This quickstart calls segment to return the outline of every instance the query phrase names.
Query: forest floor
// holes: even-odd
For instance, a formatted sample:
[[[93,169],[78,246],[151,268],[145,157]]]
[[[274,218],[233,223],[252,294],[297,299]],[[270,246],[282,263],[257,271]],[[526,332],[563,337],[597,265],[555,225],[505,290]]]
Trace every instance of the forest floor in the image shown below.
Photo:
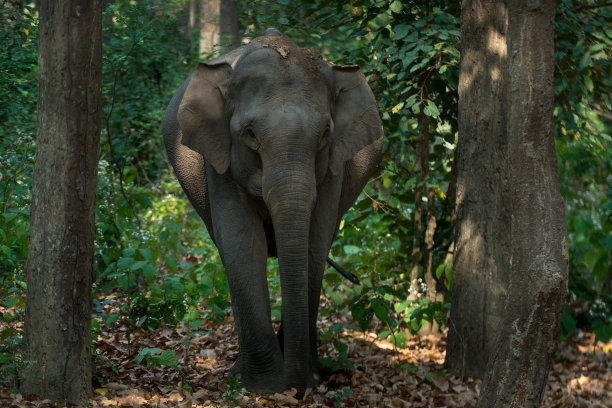
[[[355,368],[351,371],[345,370],[331,375],[317,388],[308,390],[304,400],[298,402],[290,393],[267,396],[247,393],[228,377],[228,371],[237,355],[237,341],[231,316],[221,323],[206,322],[195,332],[186,326],[175,328],[162,327],[153,332],[135,331],[119,321],[108,327],[102,324],[96,343],[96,379],[89,407],[173,407],[190,408],[246,406],[251,407],[415,407],[474,407],[482,381],[473,378],[450,375],[443,368],[446,339],[432,336],[412,337],[405,349],[396,349],[387,341],[380,341],[375,333],[347,330],[340,334],[339,340],[348,345],[348,356]],[[542,407],[612,407],[612,342],[595,344],[593,334],[579,332],[576,336],[561,343],[548,381]],[[11,392],[6,385],[0,389],[0,407],[73,407]],[[320,327],[325,328],[346,318],[338,314],[320,319]],[[337,358],[337,351],[330,343],[321,348],[322,357]],[[160,350],[174,350],[177,359],[160,360]],[[153,350],[137,364],[137,357],[146,346]]]

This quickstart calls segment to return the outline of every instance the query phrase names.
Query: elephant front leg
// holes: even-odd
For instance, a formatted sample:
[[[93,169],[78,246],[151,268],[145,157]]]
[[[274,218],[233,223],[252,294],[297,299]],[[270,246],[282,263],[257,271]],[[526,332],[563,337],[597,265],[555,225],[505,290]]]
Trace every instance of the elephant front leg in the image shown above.
[[[280,347],[271,324],[269,298],[265,272],[265,260],[262,268],[254,266],[262,263],[255,259],[251,265],[242,262],[226,266],[236,331],[238,335],[239,352],[237,360],[231,370],[232,374],[239,378],[243,386],[251,392],[266,393],[282,392],[284,388],[283,359]]]
[[[262,393],[281,392],[285,389],[282,353],[271,323],[269,296],[266,274],[267,246],[263,224],[253,209],[248,206],[241,205],[240,194],[225,193],[215,195],[216,200],[212,206],[215,239],[226,271],[230,290],[231,301],[239,345],[239,356],[231,372],[239,378],[243,386],[249,391]]]
[[[309,380],[309,386],[314,387],[322,381],[322,365],[319,358],[318,351],[319,344],[317,324],[322,284],[322,279],[325,267],[325,260],[320,261],[320,256],[316,257],[310,257],[309,264],[309,318],[310,352],[310,366],[311,374]]]
[[[310,230],[309,254],[308,299],[309,309],[310,363],[311,373],[309,386],[317,385],[322,379],[322,365],[319,359],[318,352],[319,343],[317,325],[323,277],[326,266],[326,261],[339,224],[337,211],[330,211],[338,207],[342,182],[342,178],[334,176],[328,173],[324,183],[320,186],[318,200],[313,213]]]

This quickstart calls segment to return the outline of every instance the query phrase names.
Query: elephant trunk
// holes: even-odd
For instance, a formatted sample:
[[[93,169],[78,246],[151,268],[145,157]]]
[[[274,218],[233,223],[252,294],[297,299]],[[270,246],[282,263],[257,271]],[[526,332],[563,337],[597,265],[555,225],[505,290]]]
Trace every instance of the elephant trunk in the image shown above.
[[[263,187],[264,198],[270,211],[275,231],[276,243],[281,282],[282,308],[282,323],[285,328],[283,337],[284,367],[287,388],[296,387],[300,396],[305,392],[309,371],[309,320],[308,297],[308,258],[310,219],[316,198],[316,183],[314,175],[314,163],[297,164],[293,162],[290,169],[275,169],[269,173],[264,172]]]

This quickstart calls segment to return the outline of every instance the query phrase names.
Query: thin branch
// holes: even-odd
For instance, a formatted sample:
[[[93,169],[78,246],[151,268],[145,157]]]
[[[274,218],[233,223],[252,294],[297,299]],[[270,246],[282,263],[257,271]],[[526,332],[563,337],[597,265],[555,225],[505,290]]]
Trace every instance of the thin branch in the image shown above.
[[[138,214],[137,213],[133,204],[129,198],[125,190],[123,180],[123,168],[120,164],[113,146],[112,141],[110,125],[110,119],[114,110],[116,91],[116,87],[118,80],[118,72],[115,66],[111,64],[113,72],[113,83],[111,101],[110,109],[106,118],[106,130],[108,143],[112,161],[119,173],[119,180],[120,192],[132,211],[135,217],[140,232],[142,229],[142,223]],[[135,48],[138,42],[135,41],[126,55],[126,57],[130,55]]]

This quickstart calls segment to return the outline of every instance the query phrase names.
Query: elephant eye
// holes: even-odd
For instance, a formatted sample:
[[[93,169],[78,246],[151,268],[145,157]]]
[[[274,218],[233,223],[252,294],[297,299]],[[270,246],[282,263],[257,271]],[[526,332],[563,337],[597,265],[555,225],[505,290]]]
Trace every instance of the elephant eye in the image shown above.
[[[247,146],[253,150],[258,151],[261,145],[254,132],[252,128],[249,127],[245,129],[246,139]]]
[[[329,144],[330,140],[330,128],[328,125],[320,137],[319,150],[323,150]]]

